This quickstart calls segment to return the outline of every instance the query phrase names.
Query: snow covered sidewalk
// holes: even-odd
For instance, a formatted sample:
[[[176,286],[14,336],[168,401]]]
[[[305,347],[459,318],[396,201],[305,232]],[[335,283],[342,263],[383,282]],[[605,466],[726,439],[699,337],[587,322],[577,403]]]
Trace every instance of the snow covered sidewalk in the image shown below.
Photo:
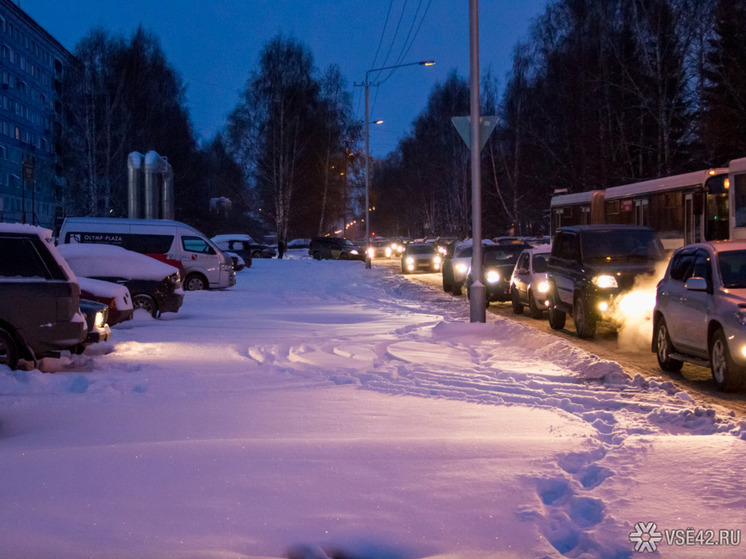
[[[687,547],[685,529],[711,530],[719,543],[735,544],[746,524],[746,493],[743,489],[746,426],[728,414],[696,402],[669,382],[631,378],[615,363],[599,360],[565,341],[508,320],[470,325],[464,301],[411,283],[383,268],[364,269],[362,263],[292,259],[256,261],[229,291],[187,293],[181,310],[155,321],[143,313],[112,329],[112,343],[92,347],[86,355],[42,365],[55,374],[0,370],[0,493],[0,554],[4,557],[236,557],[305,555],[398,559],[429,557],[629,557],[654,548],[664,557],[740,556],[746,544],[705,547],[707,533]]]

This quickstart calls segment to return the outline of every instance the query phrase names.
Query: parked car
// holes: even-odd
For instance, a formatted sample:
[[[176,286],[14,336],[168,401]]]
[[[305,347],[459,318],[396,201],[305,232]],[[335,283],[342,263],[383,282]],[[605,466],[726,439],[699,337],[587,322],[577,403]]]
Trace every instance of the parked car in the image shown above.
[[[482,252],[482,283],[485,287],[485,295],[487,307],[491,302],[500,301],[507,301],[511,299],[510,279],[521,251],[531,247],[522,244],[501,244],[484,246]],[[467,288],[469,289],[474,281],[473,270],[470,270],[467,279]]]
[[[239,271],[243,270],[246,266],[244,259],[241,256],[234,252],[228,251],[222,251],[225,255],[231,258],[233,266],[234,271]]]
[[[291,240],[287,244],[287,249],[308,249],[310,245],[311,239],[307,238],[299,238]]]
[[[522,314],[525,306],[528,305],[532,318],[541,318],[547,309],[546,303],[549,286],[547,279],[547,263],[551,250],[551,244],[544,244],[532,248],[524,249],[519,256],[510,279],[512,307],[515,314]]]
[[[657,285],[653,322],[652,351],[656,353],[659,365],[664,371],[679,371],[685,361],[710,368],[717,389],[728,391],[744,388],[746,384],[746,240],[730,241],[718,241],[686,245],[673,253],[664,277]]]
[[[618,296],[632,289],[636,280],[642,276],[652,276],[656,266],[664,257],[663,247],[653,230],[646,227],[630,225],[579,225],[559,228],[555,236],[548,264],[549,298],[550,302],[548,310],[550,328],[557,330],[564,328],[567,312],[573,317],[578,338],[590,338],[594,336],[598,322],[603,321],[614,325],[614,305]]]
[[[316,260],[328,259],[349,260],[365,260],[365,254],[359,247],[350,240],[346,238],[330,237],[315,237],[311,242],[307,253]]]
[[[181,222],[163,219],[139,219],[84,217],[70,217],[65,219],[60,229],[59,242],[66,244],[109,244],[146,255],[171,265],[180,270],[186,290],[216,289],[227,288],[235,285],[235,273],[231,259],[222,253],[219,248],[199,231]]]
[[[107,322],[108,318],[108,305],[96,301],[85,299],[80,299],[80,309],[85,319],[87,327],[87,335],[83,345],[87,346],[96,343],[108,341],[110,337],[110,326]]]
[[[178,269],[143,255],[113,245],[81,244],[70,244],[57,247],[74,272],[81,276],[124,285],[130,292],[134,309],[143,309],[150,313],[154,318],[165,312],[177,312],[182,305],[184,294]]]
[[[107,323],[111,326],[129,320],[133,317],[134,309],[131,296],[129,291],[125,286],[110,282],[79,276],[78,281],[80,286],[82,298],[105,304],[108,309]]]
[[[35,361],[44,357],[59,357],[61,351],[66,350],[73,352],[81,351],[87,336],[86,322],[80,311],[80,288],[75,275],[52,242],[52,231],[29,225],[0,223],[0,284],[0,363],[13,369],[17,367],[19,360]]]
[[[440,270],[442,258],[434,245],[427,243],[409,243],[406,247],[401,257],[401,265],[402,273],[409,273],[419,271],[435,272]]]

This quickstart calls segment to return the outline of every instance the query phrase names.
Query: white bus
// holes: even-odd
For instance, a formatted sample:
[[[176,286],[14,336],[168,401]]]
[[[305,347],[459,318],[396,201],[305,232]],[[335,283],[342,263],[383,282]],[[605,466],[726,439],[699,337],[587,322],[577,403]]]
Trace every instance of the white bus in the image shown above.
[[[721,240],[746,238],[746,158],[731,160],[727,167],[715,168],[592,191],[554,196],[551,200],[551,233],[563,225],[596,224],[632,224],[649,226],[655,230],[666,249],[674,249],[689,243],[705,240]]]

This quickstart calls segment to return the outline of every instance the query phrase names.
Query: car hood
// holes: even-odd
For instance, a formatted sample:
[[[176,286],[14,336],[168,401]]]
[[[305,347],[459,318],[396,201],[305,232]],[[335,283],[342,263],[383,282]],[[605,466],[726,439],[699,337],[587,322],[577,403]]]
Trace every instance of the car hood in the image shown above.
[[[746,307],[746,288],[721,288],[719,291],[719,295],[722,301],[735,307],[742,306]]]

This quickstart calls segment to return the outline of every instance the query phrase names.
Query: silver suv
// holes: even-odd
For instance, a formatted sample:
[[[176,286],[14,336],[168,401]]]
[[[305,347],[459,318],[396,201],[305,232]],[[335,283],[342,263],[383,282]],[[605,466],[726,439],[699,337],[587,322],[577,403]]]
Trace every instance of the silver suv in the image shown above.
[[[665,276],[658,284],[653,319],[652,351],[656,353],[659,365],[665,371],[679,371],[684,361],[711,368],[713,378],[719,390],[730,391],[743,387],[746,379],[746,241],[717,241],[687,245],[675,251],[670,260]]]

